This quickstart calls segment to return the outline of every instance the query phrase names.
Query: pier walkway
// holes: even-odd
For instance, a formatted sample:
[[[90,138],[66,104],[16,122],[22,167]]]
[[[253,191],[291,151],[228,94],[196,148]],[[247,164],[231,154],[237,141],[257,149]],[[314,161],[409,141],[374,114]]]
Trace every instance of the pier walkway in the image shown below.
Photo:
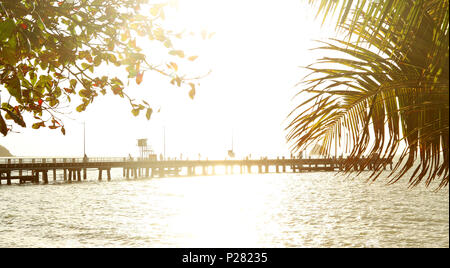
[[[106,171],[106,179],[111,181],[111,169],[116,168],[122,169],[124,178],[151,177],[210,175],[216,175],[216,167],[223,167],[226,174],[241,173],[267,173],[271,172],[282,173],[291,172],[336,171],[343,170],[343,158],[319,158],[287,159],[283,158],[273,159],[214,160],[165,160],[161,161],[145,159],[115,158],[91,158],[87,159],[79,158],[0,158],[0,186],[4,180],[9,186],[12,180],[17,180],[21,183],[29,182],[37,183],[41,181],[45,184],[49,182],[50,175],[55,182],[57,178],[57,171],[62,172],[62,180],[67,181],[87,180],[87,170],[98,170],[98,180],[102,180],[102,176]],[[376,168],[379,161],[371,161],[367,159],[360,159],[354,163],[354,170],[371,169]],[[392,162],[389,166],[392,170]]]

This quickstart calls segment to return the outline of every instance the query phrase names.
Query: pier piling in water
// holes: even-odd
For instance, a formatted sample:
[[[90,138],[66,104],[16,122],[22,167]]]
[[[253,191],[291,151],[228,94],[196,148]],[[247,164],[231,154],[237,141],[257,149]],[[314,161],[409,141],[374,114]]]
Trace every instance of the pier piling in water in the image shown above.
[[[48,172],[49,171],[46,170],[42,171],[43,178],[43,182],[44,184],[48,184]]]

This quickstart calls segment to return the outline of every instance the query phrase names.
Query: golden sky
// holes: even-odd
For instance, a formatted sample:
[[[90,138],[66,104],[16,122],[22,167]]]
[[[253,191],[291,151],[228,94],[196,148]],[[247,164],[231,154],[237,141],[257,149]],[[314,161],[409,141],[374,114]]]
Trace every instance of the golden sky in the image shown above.
[[[16,156],[83,156],[83,121],[86,121],[86,151],[89,156],[115,156],[138,155],[135,139],[146,138],[158,154],[163,151],[163,127],[166,134],[166,155],[170,157],[187,156],[197,158],[199,153],[204,157],[223,159],[231,146],[232,135],[237,157],[244,157],[249,154],[256,158],[262,155],[275,156],[289,155],[289,148],[285,140],[285,118],[295,103],[291,99],[299,89],[293,88],[307,72],[299,67],[312,63],[319,56],[308,50],[318,45],[312,41],[335,36],[333,26],[322,26],[319,19],[315,20],[315,10],[302,0],[180,0],[177,8],[166,14],[166,22],[169,26],[196,32],[206,31],[215,33],[211,39],[204,40],[200,37],[188,37],[175,44],[186,50],[186,54],[199,56],[194,65],[183,71],[187,73],[205,73],[211,69],[212,73],[201,80],[194,101],[188,97],[188,88],[173,87],[160,75],[146,72],[142,84],[138,85],[132,80],[127,90],[131,95],[145,98],[150,104],[161,108],[160,113],[154,113],[150,122],[142,116],[133,118],[128,102],[115,96],[100,97],[83,113],[74,112],[69,116],[76,120],[64,119],[67,133],[65,137],[59,131],[23,129],[17,126],[13,129],[21,133],[11,133],[0,141]]]

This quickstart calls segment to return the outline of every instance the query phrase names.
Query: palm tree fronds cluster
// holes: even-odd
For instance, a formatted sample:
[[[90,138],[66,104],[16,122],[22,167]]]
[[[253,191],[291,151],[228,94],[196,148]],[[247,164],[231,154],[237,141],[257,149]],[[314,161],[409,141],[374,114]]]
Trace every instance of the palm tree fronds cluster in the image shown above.
[[[438,188],[447,187],[449,179],[449,64],[448,60],[449,48],[449,31],[448,0],[418,0],[354,1],[329,1],[323,0],[309,2],[319,3],[319,13],[324,12],[325,16],[339,10],[338,28],[348,34],[343,40],[333,39],[327,42],[322,42],[318,49],[329,55],[306,67],[312,72],[299,84],[302,88],[298,95],[306,99],[291,112],[287,138],[292,144],[293,151],[304,150],[315,144],[322,144],[321,153],[330,156],[334,147],[350,151],[344,169],[348,171],[353,167],[353,159],[367,158],[367,165],[375,160],[379,163],[369,179],[374,180],[378,178],[385,164],[395,159],[396,163],[390,177],[390,183],[396,182],[408,172],[410,186],[416,186],[423,180],[428,187],[435,178],[441,178]]]

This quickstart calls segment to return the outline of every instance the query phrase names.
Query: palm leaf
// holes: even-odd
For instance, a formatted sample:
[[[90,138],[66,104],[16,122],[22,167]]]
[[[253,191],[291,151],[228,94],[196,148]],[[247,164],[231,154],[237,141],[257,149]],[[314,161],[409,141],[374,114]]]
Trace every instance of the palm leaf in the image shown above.
[[[352,12],[349,7],[353,1],[320,1],[319,13],[325,10],[327,14],[341,4],[339,27],[349,33],[349,37],[344,40],[332,39],[328,42],[322,42],[317,49],[344,56],[340,57],[323,57],[314,64],[307,66],[311,73],[300,85],[302,88],[297,97],[309,96],[307,101],[302,103],[293,110],[289,116],[291,123],[286,127],[288,131],[287,138],[292,144],[292,151],[303,150],[313,144],[322,144],[321,152],[329,156],[336,138],[340,147],[348,146],[352,149],[344,169],[349,172],[355,164],[350,160],[368,156],[367,166],[371,161],[381,158],[391,162],[401,145],[406,143],[406,148],[400,155],[397,163],[391,173],[390,183],[395,183],[411,169],[409,186],[416,186],[424,179],[427,186],[437,177],[441,178],[440,188],[448,185],[448,115],[449,111],[448,80],[448,1],[397,1],[393,0],[380,3],[375,6],[369,2],[362,6],[363,1],[359,1]],[[379,177],[386,163],[380,162],[369,179],[374,180]]]

